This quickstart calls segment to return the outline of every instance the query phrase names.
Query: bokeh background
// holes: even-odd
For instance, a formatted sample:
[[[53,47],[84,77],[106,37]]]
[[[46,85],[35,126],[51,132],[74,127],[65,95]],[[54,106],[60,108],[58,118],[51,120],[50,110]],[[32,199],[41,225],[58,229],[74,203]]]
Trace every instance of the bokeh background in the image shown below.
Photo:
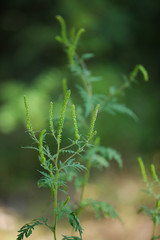
[[[128,116],[120,115],[101,115],[97,123],[97,128],[103,145],[115,148],[121,153],[124,163],[124,168],[120,172],[115,163],[108,169],[99,173],[93,171],[90,183],[89,192],[91,196],[113,202],[116,206],[121,205],[120,210],[128,218],[128,210],[131,217],[127,220],[129,228],[135,223],[135,229],[143,229],[143,221],[136,225],[137,221],[136,209],[141,205],[140,201],[143,197],[139,190],[141,182],[137,161],[137,156],[142,156],[147,164],[154,162],[158,170],[160,159],[160,134],[159,130],[160,114],[159,108],[160,104],[159,83],[160,69],[160,33],[159,29],[160,15],[160,1],[156,0],[152,1],[146,0],[137,1],[99,0],[86,1],[70,0],[52,0],[13,0],[1,0],[0,13],[1,17],[0,26],[1,31],[0,48],[0,146],[0,179],[0,196],[1,216],[0,220],[2,228],[0,232],[5,240],[15,239],[17,231],[24,218],[33,219],[39,210],[48,197],[47,192],[36,188],[36,181],[39,176],[35,169],[39,168],[36,152],[20,148],[31,144],[31,140],[25,132],[25,114],[23,102],[23,94],[27,95],[29,99],[33,124],[36,130],[41,129],[47,125],[48,104],[50,100],[61,101],[62,97],[62,78],[67,77],[69,87],[74,89],[72,92],[75,102],[77,93],[74,87],[75,80],[69,71],[67,58],[60,44],[54,38],[61,31],[55,17],[57,15],[62,15],[66,20],[68,26],[78,28],[83,27],[87,30],[82,36],[79,46],[79,53],[93,52],[96,56],[87,63],[94,76],[101,76],[102,80],[96,88],[97,92],[102,93],[111,85],[121,86],[123,75],[128,75],[133,69],[136,64],[141,64],[147,69],[150,79],[148,83],[144,82],[141,75],[138,76],[139,81],[126,91],[123,101],[135,112],[139,119],[137,123]],[[98,239],[107,239],[105,229],[100,229],[107,223],[101,222],[95,223],[88,217],[84,216],[84,221],[90,230],[96,226],[100,234]],[[138,239],[133,229],[124,234],[123,226],[111,221],[108,229],[116,226],[123,239]],[[108,239],[118,239],[111,231]],[[44,239],[37,235],[32,239]],[[150,222],[145,218],[146,224],[150,227]],[[139,239],[145,239],[143,232]],[[92,239],[88,231],[87,239]],[[124,206],[126,211],[122,210]]]

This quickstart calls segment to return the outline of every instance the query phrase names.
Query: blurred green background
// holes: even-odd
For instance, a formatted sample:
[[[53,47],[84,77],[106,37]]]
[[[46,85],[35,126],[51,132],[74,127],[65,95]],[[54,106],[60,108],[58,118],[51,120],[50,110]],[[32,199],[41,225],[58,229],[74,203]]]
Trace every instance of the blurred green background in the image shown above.
[[[62,78],[67,77],[69,88],[74,89],[75,81],[68,68],[67,58],[60,44],[56,42],[55,37],[60,32],[60,28],[55,18],[56,14],[64,16],[69,27],[83,27],[87,30],[82,36],[79,46],[79,53],[93,52],[96,56],[87,63],[94,75],[102,76],[102,81],[95,87],[97,92],[104,93],[110,85],[122,85],[122,76],[130,73],[136,64],[142,64],[147,69],[150,79],[149,83],[143,82],[141,75],[137,84],[128,89],[123,100],[138,116],[140,121],[136,122],[127,116],[119,115],[114,116],[103,114],[98,118],[97,127],[103,145],[116,148],[121,154],[124,161],[123,173],[136,171],[137,165],[137,159],[138,155],[145,157],[146,162],[153,162],[158,165],[160,158],[160,134],[159,130],[160,114],[159,108],[160,104],[159,83],[160,69],[159,63],[160,51],[160,33],[159,29],[160,15],[160,1],[156,0],[152,1],[146,0],[136,1],[120,0],[94,0],[90,1],[66,0],[33,0],[1,0],[1,6],[0,11],[1,15],[0,74],[1,83],[0,90],[0,144],[1,148],[0,171],[1,180],[0,189],[0,202],[19,209],[21,205],[23,210],[23,201],[30,198],[32,191],[36,186],[36,180],[39,174],[34,170],[39,168],[36,153],[20,147],[31,145],[31,140],[25,132],[25,114],[23,100],[23,94],[27,95],[30,105],[33,126],[38,130],[46,126],[48,118],[48,106],[51,99],[58,102],[62,100]],[[77,92],[72,89],[72,93],[75,103]],[[55,112],[59,110],[57,103]]]

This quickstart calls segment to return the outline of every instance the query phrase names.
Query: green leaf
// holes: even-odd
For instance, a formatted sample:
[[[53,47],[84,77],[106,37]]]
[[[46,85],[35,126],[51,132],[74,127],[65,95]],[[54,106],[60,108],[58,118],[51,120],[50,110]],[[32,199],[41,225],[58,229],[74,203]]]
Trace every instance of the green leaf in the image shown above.
[[[71,212],[71,214],[70,212],[68,216],[69,222],[75,231],[75,232],[78,231],[79,231],[80,237],[82,237],[83,230],[80,224],[80,222],[75,213],[73,212]]]
[[[76,151],[69,149],[62,149],[61,148],[60,153],[65,153],[74,154]]]
[[[81,207],[83,208],[87,206],[92,206],[93,210],[94,209],[96,216],[96,218],[100,219],[102,215],[106,218],[118,218],[120,219],[117,212],[116,211],[111,205],[105,202],[101,201],[94,200],[90,199],[87,199],[83,202]]]
[[[96,55],[92,53],[86,53],[84,54],[80,57],[84,60],[90,59],[94,57]]]
[[[158,236],[153,236],[151,240],[153,240],[160,239],[160,235]]]
[[[93,101],[91,96],[87,94],[89,93],[84,89],[78,85],[77,86],[77,87],[81,96],[82,100],[83,99],[85,107],[85,116],[87,117],[92,110],[93,108]]]
[[[55,185],[55,181],[54,177],[49,175],[50,174],[44,173],[46,172],[38,171],[45,177],[40,178],[40,179],[37,184],[39,188],[41,187],[45,187],[50,189],[50,190],[54,191]]]
[[[96,167],[96,168],[100,169],[104,167],[106,168],[110,166],[109,165],[108,161],[106,161],[106,160],[103,156],[96,154],[94,154],[91,159],[92,165],[92,167]]]
[[[137,116],[136,115],[132,110],[125,106],[125,104],[123,104],[115,102],[115,100],[113,100],[109,102],[108,101],[107,105],[105,105],[102,109],[103,111],[107,111],[109,113],[113,115],[117,113],[125,114],[131,117],[136,121],[138,120]]]
[[[32,234],[32,230],[34,230],[34,227],[40,225],[47,225],[45,226],[49,227],[47,224],[47,220],[44,220],[44,218],[39,218],[41,219],[36,219],[31,222],[32,223],[26,224],[18,231],[20,233],[17,235],[17,239],[15,240],[23,240],[24,236],[27,238]]]
[[[73,170],[79,170],[77,171],[83,170],[87,170],[86,167],[78,162],[74,162],[75,159],[71,159],[67,162],[68,163],[61,168],[67,173],[69,168],[70,171],[70,169]]]
[[[61,240],[81,240],[83,239],[76,236],[69,236],[69,237],[65,235],[63,235],[63,239]]]
[[[121,156],[116,150],[112,148],[108,148],[101,146],[95,145],[97,146],[93,146],[85,155],[84,158],[85,160],[90,159],[92,166],[94,166],[101,169],[103,167],[107,167],[109,166],[109,162],[108,161],[114,160],[118,163],[119,167],[122,167],[122,160]]]
[[[140,210],[139,208],[138,214],[139,213],[143,212],[151,218],[153,222],[157,225],[160,223],[160,209],[150,209],[146,206],[142,206]]]
[[[79,190],[82,185],[83,185],[85,181],[84,177],[80,176],[76,176],[75,181],[75,187],[77,191]]]

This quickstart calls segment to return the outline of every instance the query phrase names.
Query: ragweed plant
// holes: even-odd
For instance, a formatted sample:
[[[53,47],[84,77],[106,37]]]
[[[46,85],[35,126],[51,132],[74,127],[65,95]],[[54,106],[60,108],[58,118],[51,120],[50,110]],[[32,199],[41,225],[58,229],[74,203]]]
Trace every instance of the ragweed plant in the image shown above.
[[[66,53],[68,57],[69,65],[71,72],[81,80],[81,84],[76,86],[78,90],[80,96],[83,101],[84,105],[78,107],[80,115],[81,123],[80,127],[84,129],[88,129],[88,118],[94,115],[94,109],[97,104],[100,104],[100,111],[106,112],[111,114],[120,113],[126,114],[133,118],[133,119],[137,120],[136,114],[123,103],[119,102],[119,96],[123,95],[126,89],[130,87],[132,84],[137,82],[137,76],[139,72],[142,74],[145,81],[148,81],[148,75],[146,69],[141,65],[137,65],[133,70],[129,76],[125,76],[122,84],[120,87],[110,86],[108,95],[93,93],[93,83],[101,79],[92,75],[91,71],[87,68],[86,61],[95,55],[91,53],[87,53],[80,55],[77,52],[77,48],[79,40],[81,36],[85,31],[83,28],[79,29],[76,33],[75,29],[73,29],[69,32],[67,28],[64,19],[60,16],[56,17],[60,24],[61,28],[61,35],[56,37],[56,40],[62,44]],[[84,155],[80,158],[83,163],[88,170],[83,174],[76,175],[75,185],[76,189],[80,189],[80,197],[75,208],[78,216],[84,208],[88,206],[92,206],[98,218],[103,214],[104,217],[109,217],[113,218],[118,217],[117,213],[109,203],[103,202],[91,199],[85,199],[85,192],[89,179],[92,167],[100,169],[109,167],[109,162],[113,159],[117,162],[120,168],[122,167],[122,161],[121,156],[114,148],[107,147],[100,145],[100,138],[98,137],[91,142],[95,144],[92,148],[87,150]],[[66,81],[64,81],[64,89],[66,89]]]
[[[143,212],[150,217],[153,223],[153,226],[151,240],[160,239],[160,235],[158,236],[156,236],[156,228],[158,229],[159,224],[160,226],[160,195],[159,191],[160,185],[160,179],[157,174],[156,171],[154,164],[151,164],[150,167],[151,172],[152,176],[152,180],[149,180],[148,176],[147,175],[145,166],[143,162],[142,158],[139,157],[138,159],[142,175],[144,183],[145,183],[146,187],[146,189],[142,190],[144,192],[149,196],[153,198],[153,203],[154,207],[152,209],[146,206],[142,206],[138,212]]]
[[[134,112],[123,103],[119,102],[119,98],[125,91],[129,87],[135,82],[139,72],[142,73],[144,80],[148,81],[148,75],[145,69],[142,65],[137,65],[128,77],[125,77],[123,83],[119,88],[111,86],[107,95],[94,93],[93,88],[93,82],[101,80],[97,77],[94,77],[87,67],[86,60],[90,59],[94,55],[90,53],[83,54],[80,57],[77,51],[78,42],[85,29],[81,29],[77,32],[72,28],[69,38],[65,22],[61,16],[56,16],[61,26],[61,35],[56,38],[63,46],[68,57],[70,69],[72,73],[81,79],[81,84],[76,85],[80,96],[85,104],[76,108],[70,99],[70,92],[67,86],[67,81],[63,79],[63,89],[65,97],[58,125],[56,129],[53,120],[53,112],[54,106],[52,102],[50,103],[49,114],[49,133],[43,128],[38,137],[32,126],[29,113],[29,109],[26,97],[24,99],[26,111],[28,132],[37,146],[30,147],[39,152],[39,159],[42,170],[39,171],[42,177],[38,182],[38,186],[48,188],[54,201],[53,211],[54,211],[53,223],[49,224],[47,219],[43,217],[34,220],[30,223],[23,226],[19,231],[17,240],[21,240],[25,237],[29,237],[32,233],[32,230],[38,225],[43,225],[53,232],[54,240],[57,240],[57,225],[60,219],[66,214],[70,224],[75,232],[79,231],[79,236],[67,236],[63,235],[63,240],[81,240],[83,231],[79,219],[79,215],[87,206],[91,206],[94,210],[97,218],[100,218],[101,216],[114,218],[119,217],[115,209],[109,204],[103,201],[99,201],[84,197],[86,189],[89,179],[91,170],[93,167],[100,169],[109,167],[109,162],[114,159],[118,164],[122,168],[122,161],[121,156],[115,149],[100,145],[100,137],[92,138],[97,134],[94,129],[98,111],[103,111],[111,114],[118,113],[122,113],[127,114],[136,120],[137,118]],[[67,105],[71,109],[72,121],[74,132],[74,138],[69,145],[62,147],[64,121]],[[70,197],[68,193],[67,181],[75,180],[75,188],[80,191],[80,197],[76,204],[71,206],[69,204]],[[47,144],[47,135],[53,136],[53,141],[57,144],[56,151]],[[66,200],[59,202],[59,191],[62,191],[66,196]],[[85,132],[84,137],[80,132]],[[76,115],[76,109],[78,113]]]
[[[30,147],[38,151],[39,153],[39,159],[42,170],[39,171],[42,176],[38,183],[38,187],[44,187],[49,189],[54,200],[54,204],[53,208],[54,216],[52,224],[48,224],[48,220],[43,217],[38,219],[34,219],[31,223],[24,225],[19,231],[17,238],[17,240],[21,240],[25,237],[29,237],[32,233],[32,231],[35,227],[39,225],[43,225],[53,232],[54,240],[57,240],[57,225],[59,220],[65,215],[67,215],[70,224],[74,230],[79,232],[79,236],[67,236],[63,235],[63,240],[78,240],[82,239],[82,233],[83,231],[76,213],[71,210],[68,204],[69,204],[70,197],[68,194],[68,187],[66,181],[66,177],[70,172],[71,170],[75,172],[78,171],[85,170],[87,171],[86,167],[76,160],[78,155],[82,155],[86,148],[90,147],[90,142],[96,134],[96,132],[94,129],[95,123],[97,116],[99,105],[97,105],[93,112],[93,116],[91,120],[89,131],[87,136],[83,137],[79,132],[77,121],[77,116],[75,108],[75,105],[72,105],[72,115],[75,139],[71,140],[71,144],[62,148],[61,145],[63,138],[63,130],[64,126],[65,114],[67,106],[70,96],[70,90],[67,90],[65,95],[58,126],[58,129],[55,129],[53,118],[53,102],[50,103],[49,114],[49,134],[44,128],[37,137],[37,133],[33,129],[30,118],[29,109],[26,97],[24,97],[24,102],[26,111],[27,125],[27,129],[29,134],[35,143],[38,147],[34,146]],[[47,135],[51,135],[57,146],[56,150],[50,148],[47,144]],[[66,199],[64,201],[60,201],[58,195],[59,191],[61,191],[66,195]],[[64,158],[63,154],[66,153],[66,158]]]

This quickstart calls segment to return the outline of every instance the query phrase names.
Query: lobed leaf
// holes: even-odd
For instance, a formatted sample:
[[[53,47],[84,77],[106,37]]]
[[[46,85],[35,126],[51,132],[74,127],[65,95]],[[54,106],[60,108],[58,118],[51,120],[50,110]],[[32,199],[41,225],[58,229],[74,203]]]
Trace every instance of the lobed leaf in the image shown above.
[[[73,212],[71,212],[71,214],[70,212],[68,216],[69,222],[75,231],[75,232],[79,231],[80,237],[82,237],[83,230],[80,224],[80,222],[75,213]]]
[[[131,117],[136,121],[138,120],[138,119],[135,113],[124,104],[118,103],[114,100],[116,99],[113,100],[108,102],[107,105],[103,106],[102,110],[114,115],[114,114],[118,113],[125,114]]]
[[[27,238],[32,234],[32,230],[34,230],[34,227],[40,225],[47,225],[45,226],[49,227],[47,224],[47,220],[44,220],[44,218],[39,218],[41,219],[36,219],[31,222],[32,223],[26,224],[18,231],[20,233],[17,235],[17,239],[15,240],[23,240],[24,236]]]

